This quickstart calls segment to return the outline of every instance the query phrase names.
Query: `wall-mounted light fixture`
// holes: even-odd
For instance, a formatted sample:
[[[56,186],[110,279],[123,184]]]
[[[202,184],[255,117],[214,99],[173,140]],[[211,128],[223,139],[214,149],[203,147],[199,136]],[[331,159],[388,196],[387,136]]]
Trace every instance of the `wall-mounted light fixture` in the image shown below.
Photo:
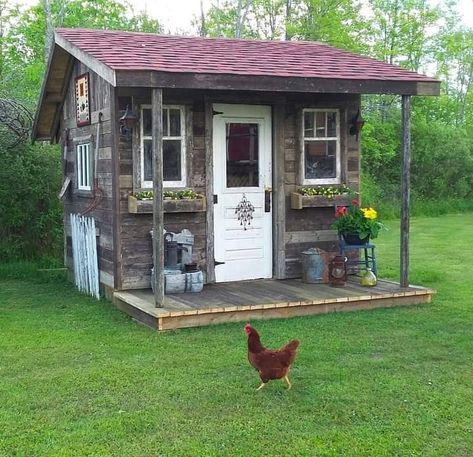
[[[357,114],[352,118],[350,127],[349,131],[350,135],[355,135],[356,137],[357,142],[358,140],[360,131],[361,131],[365,123],[365,122],[362,117],[360,111],[360,109],[358,109]]]
[[[125,112],[120,119],[120,134],[130,138],[132,130],[136,125],[138,121],[138,117],[127,104]]]

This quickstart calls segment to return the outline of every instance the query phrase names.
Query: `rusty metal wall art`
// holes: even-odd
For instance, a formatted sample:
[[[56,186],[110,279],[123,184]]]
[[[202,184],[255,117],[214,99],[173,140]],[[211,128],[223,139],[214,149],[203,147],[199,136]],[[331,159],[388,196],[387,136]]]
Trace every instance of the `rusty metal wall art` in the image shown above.
[[[247,225],[251,225],[251,221],[253,218],[253,214],[255,210],[254,206],[251,203],[246,197],[243,193],[243,198],[237,206],[235,210],[235,214],[237,214],[237,218],[240,222],[240,225],[242,225],[244,230],[247,230]]]

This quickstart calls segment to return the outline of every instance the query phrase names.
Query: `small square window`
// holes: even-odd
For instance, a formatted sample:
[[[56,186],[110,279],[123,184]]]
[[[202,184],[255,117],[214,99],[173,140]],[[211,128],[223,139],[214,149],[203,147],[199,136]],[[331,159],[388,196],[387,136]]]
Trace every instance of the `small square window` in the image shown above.
[[[184,119],[184,108],[179,106],[164,106],[162,115],[163,131],[163,183],[164,187],[185,187],[185,142]],[[146,188],[151,188],[153,183],[152,140],[152,116],[151,107],[147,106],[142,106],[141,143],[141,187]]]
[[[91,190],[91,165],[90,148],[90,144],[88,143],[86,144],[81,144],[77,145],[77,181],[79,190]]]
[[[303,180],[302,184],[335,184],[340,183],[340,145],[339,122],[339,112],[335,110],[305,109],[303,112],[303,143],[302,160]]]

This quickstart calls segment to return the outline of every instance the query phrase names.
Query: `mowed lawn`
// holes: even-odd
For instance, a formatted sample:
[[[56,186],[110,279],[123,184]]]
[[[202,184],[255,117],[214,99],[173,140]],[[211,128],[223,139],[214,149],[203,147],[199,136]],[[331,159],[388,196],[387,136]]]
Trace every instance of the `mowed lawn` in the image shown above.
[[[459,214],[412,220],[411,243],[411,282],[436,288],[438,293],[430,305],[269,321],[254,322],[267,346],[278,347],[294,336],[301,340],[300,351],[292,372],[293,389],[289,391],[277,380],[258,392],[259,379],[246,360],[246,340],[241,323],[158,334],[132,321],[106,301],[98,302],[81,295],[63,280],[47,280],[47,273],[28,279],[0,279],[0,456],[432,456],[473,456],[473,249],[472,238],[473,214]],[[381,276],[398,279],[398,221],[377,240]]]

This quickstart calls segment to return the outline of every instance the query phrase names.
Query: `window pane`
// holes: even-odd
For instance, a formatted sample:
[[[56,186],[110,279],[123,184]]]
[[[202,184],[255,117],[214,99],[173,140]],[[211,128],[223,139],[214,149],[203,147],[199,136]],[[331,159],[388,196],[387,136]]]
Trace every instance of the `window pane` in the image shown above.
[[[181,181],[181,140],[163,140],[163,167],[164,181]]]
[[[329,112],[331,113],[327,113],[327,136],[330,137],[336,137],[337,135],[336,122],[336,113],[334,112]]]
[[[227,162],[227,187],[258,187],[259,183],[258,137],[258,124],[240,123],[226,123],[226,144],[227,148],[226,152]]]
[[[317,112],[316,115],[316,136],[319,137],[326,137],[326,113],[324,112]]]
[[[85,145],[84,144],[82,151],[82,155],[83,159],[84,169],[83,186],[88,188],[90,184],[89,179],[89,156],[88,152],[89,148]]]
[[[336,177],[336,159],[335,155],[336,149],[336,141],[313,141],[309,142],[307,140],[304,144],[305,162],[305,179],[309,179],[332,178]],[[332,153],[334,155],[327,155]]]
[[[327,141],[327,156],[334,157],[336,156],[336,147],[337,143],[336,140],[331,140],[333,141]]]
[[[168,117],[169,111],[167,108],[163,108],[162,113],[163,132],[163,136],[169,136],[168,121]]]
[[[314,136],[314,112],[305,112],[304,115],[304,136],[309,138],[313,138]]]
[[[142,118],[143,126],[143,135],[146,136],[151,136],[152,134],[152,124],[151,109],[143,109],[143,120]]]
[[[169,136],[180,136],[181,134],[181,111],[178,109],[171,109],[169,110],[170,116],[169,114],[170,122],[170,129]]]
[[[143,155],[144,166],[143,179],[146,181],[152,181],[153,179],[152,153],[152,140],[143,140],[144,157]]]

